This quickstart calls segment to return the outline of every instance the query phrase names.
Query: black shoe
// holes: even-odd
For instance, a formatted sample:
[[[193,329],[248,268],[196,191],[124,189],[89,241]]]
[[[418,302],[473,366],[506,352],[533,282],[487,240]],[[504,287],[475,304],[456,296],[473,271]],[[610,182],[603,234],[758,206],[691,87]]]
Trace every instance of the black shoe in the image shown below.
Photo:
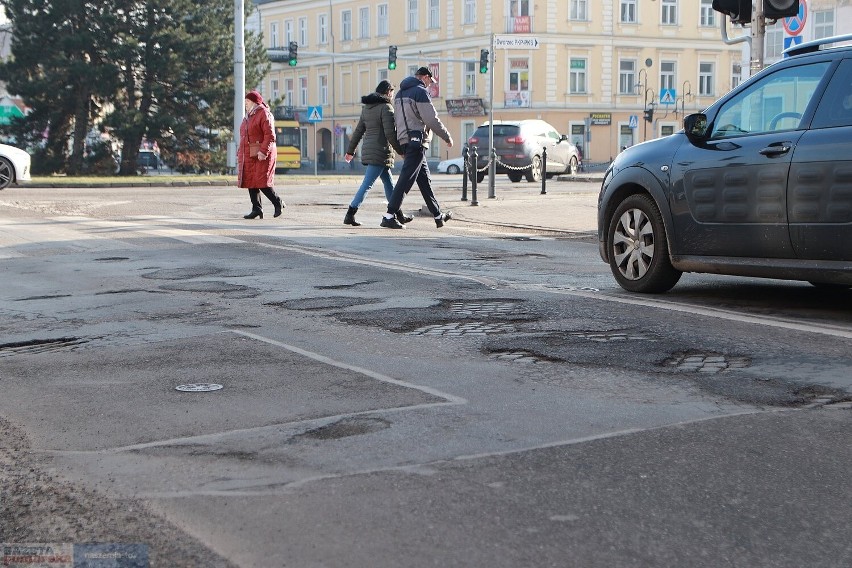
[[[435,218],[436,227],[440,228],[444,226],[445,221],[449,221],[452,217],[452,211],[446,211],[448,212],[442,213],[440,217]]]
[[[355,221],[355,214],[358,210],[358,208],[352,207],[350,206],[347,212],[343,222],[348,225],[356,226],[360,226],[362,223]]]
[[[395,217],[397,221],[401,224],[406,224],[412,221],[413,221],[413,216],[407,215],[405,215],[401,210],[396,212]]]
[[[254,219],[258,217],[261,219],[263,218],[263,211],[253,210],[252,212],[246,215],[244,215],[244,219]]]
[[[389,218],[383,217],[380,224],[381,227],[395,229],[405,229],[404,225],[399,222],[396,218]]]
[[[281,204],[275,206],[274,215],[273,215],[275,218],[280,217],[282,213],[283,203],[279,203]]]

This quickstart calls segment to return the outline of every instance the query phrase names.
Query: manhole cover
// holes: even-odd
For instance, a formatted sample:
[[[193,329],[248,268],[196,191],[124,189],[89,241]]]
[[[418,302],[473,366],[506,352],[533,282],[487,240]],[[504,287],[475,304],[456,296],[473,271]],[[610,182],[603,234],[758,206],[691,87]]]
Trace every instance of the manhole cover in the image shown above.
[[[223,385],[219,384],[211,383],[195,383],[191,384],[178,385],[176,388],[177,391],[186,392],[208,392],[215,391],[223,389]]]

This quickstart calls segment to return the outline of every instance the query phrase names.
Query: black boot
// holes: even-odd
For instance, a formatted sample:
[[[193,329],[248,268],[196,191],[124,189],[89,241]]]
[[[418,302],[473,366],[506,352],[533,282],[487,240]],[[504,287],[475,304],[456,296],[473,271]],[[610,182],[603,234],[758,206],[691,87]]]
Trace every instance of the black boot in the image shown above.
[[[351,206],[348,209],[348,210],[344,219],[344,224],[355,226],[359,226],[362,224],[355,220],[355,214],[359,209]]]
[[[274,207],[274,216],[275,218],[279,217],[282,213],[282,209],[286,206],[281,198],[275,191],[273,187],[266,187],[260,189],[267,198],[273,203]]]
[[[258,217],[262,219],[263,217],[262,205],[260,201],[260,189],[250,188],[248,191],[252,207],[252,211],[248,214],[243,216],[246,219],[254,219]]]
[[[396,212],[395,216],[397,220],[400,224],[406,224],[412,221],[413,221],[413,216],[406,215],[400,210]]]

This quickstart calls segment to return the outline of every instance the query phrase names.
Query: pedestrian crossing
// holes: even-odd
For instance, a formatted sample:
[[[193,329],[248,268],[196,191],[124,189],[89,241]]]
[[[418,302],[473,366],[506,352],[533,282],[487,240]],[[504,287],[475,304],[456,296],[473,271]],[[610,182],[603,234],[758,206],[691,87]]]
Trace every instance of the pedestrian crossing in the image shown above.
[[[138,246],[133,242],[143,238],[157,238],[195,245],[200,244],[220,244],[241,243],[239,239],[217,234],[217,229],[209,226],[194,228],[188,220],[163,216],[143,216],[131,217],[121,220],[108,220],[79,216],[62,216],[37,219],[0,219],[0,259],[16,258],[54,253],[95,252],[133,248]]]

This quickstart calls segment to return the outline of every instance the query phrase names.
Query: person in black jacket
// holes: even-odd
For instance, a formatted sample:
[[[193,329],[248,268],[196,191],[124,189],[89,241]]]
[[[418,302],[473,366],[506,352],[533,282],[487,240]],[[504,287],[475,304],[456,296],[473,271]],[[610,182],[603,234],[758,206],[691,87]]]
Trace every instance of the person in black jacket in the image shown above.
[[[343,223],[358,227],[362,224],[355,220],[355,215],[377,178],[381,178],[384,188],[386,198],[389,202],[393,193],[394,184],[390,171],[394,164],[393,150],[400,154],[404,153],[397,140],[394,119],[394,111],[391,101],[396,87],[385,79],[378,84],[375,92],[362,97],[363,106],[359,121],[354,131],[345,156],[346,162],[351,162],[358,144],[363,140],[361,151],[361,161],[367,168],[361,185],[350,204]]]
[[[438,228],[451,218],[451,212],[442,212],[431,187],[431,180],[425,154],[434,133],[444,140],[451,149],[453,145],[453,139],[439,118],[428,91],[427,87],[437,82],[427,67],[420,67],[413,77],[408,77],[400,83],[400,90],[394,98],[395,121],[397,137],[404,150],[404,162],[386,212],[379,226],[387,228],[400,229],[405,227],[397,218],[405,195],[416,182]]]

